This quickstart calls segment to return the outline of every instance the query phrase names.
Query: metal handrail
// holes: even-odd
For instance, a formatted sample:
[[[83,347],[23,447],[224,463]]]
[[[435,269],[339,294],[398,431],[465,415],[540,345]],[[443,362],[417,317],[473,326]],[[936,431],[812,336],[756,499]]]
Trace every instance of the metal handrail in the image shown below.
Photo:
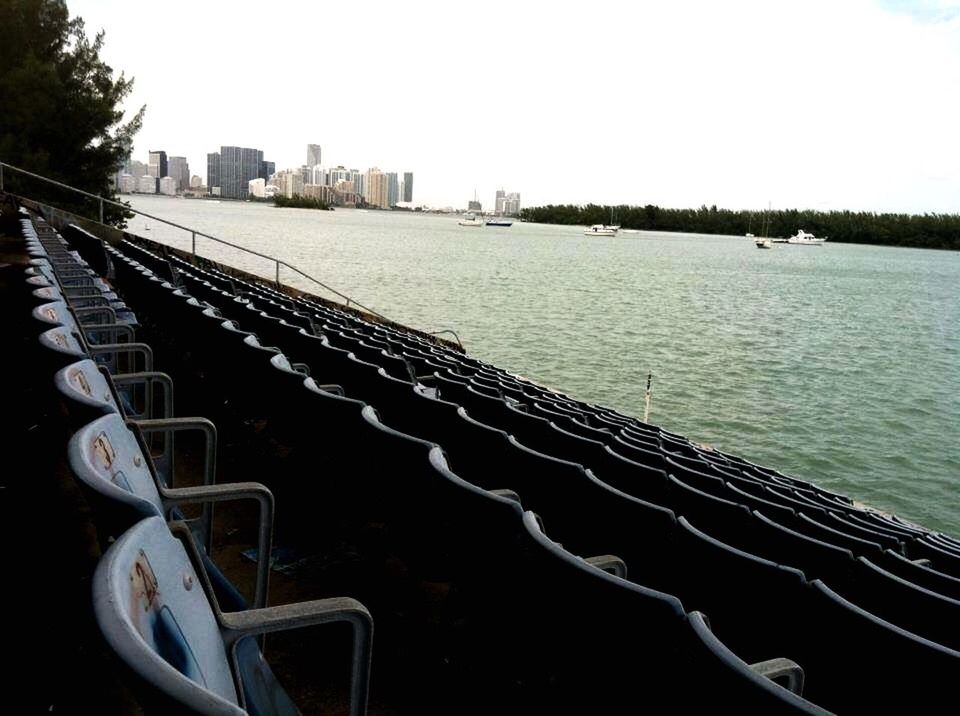
[[[275,282],[280,286],[280,266],[285,267],[346,301],[346,307],[354,306],[380,319],[394,323],[391,319],[376,311],[367,307],[349,296],[329,286],[298,268],[278,258],[266,255],[203,232],[133,208],[128,204],[109,199],[0,161],[0,192],[4,191],[4,167],[28,176],[83,195],[99,201],[99,224],[112,228],[104,222],[104,203],[109,204],[173,227],[191,233],[191,254],[196,258],[196,237],[200,236],[249,254],[268,260],[275,264]],[[458,346],[463,350],[463,345],[455,332],[449,329],[434,332],[427,335],[437,335],[443,333],[450,333],[456,338]]]
[[[438,331],[432,332],[428,332],[428,335],[437,335],[449,333],[454,337],[457,342],[458,346],[463,350],[463,346],[456,332],[451,329],[444,329]]]

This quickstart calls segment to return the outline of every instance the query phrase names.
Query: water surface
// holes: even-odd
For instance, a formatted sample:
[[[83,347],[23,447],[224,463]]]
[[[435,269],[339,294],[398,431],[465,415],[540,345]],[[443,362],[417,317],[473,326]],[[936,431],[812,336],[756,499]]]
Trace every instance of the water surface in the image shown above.
[[[266,205],[137,196],[133,206],[285,260],[392,319],[427,331],[454,328],[471,354],[577,397],[641,416],[647,372],[654,373],[651,423],[811,481],[934,528],[960,533],[960,253],[826,243],[823,247],[777,245],[761,252],[746,238],[641,232],[611,238],[585,237],[580,228],[516,223],[510,228],[459,228],[455,218],[397,212],[281,210]],[[198,253],[273,278],[272,264],[198,238]],[[190,235],[138,217],[129,230],[189,250]],[[285,283],[324,294],[290,272],[282,273]]]

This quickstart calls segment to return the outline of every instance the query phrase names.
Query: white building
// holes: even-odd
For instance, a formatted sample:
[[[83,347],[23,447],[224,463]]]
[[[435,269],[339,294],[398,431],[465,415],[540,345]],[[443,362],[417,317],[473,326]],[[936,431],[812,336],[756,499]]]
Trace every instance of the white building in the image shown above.
[[[190,189],[198,189],[203,186],[203,182],[202,178],[198,175],[193,175],[190,180]]]
[[[178,179],[171,176],[166,176],[159,179],[159,193],[169,196],[175,196],[177,193],[179,185]]]
[[[520,210],[520,194],[513,192],[509,193],[501,189],[496,192],[495,205],[495,214],[499,216],[514,216],[518,214]]]
[[[249,195],[258,198],[266,198],[266,180],[262,178],[258,178],[248,182],[248,191]]]
[[[137,179],[132,175],[127,173],[121,174],[119,185],[119,192],[128,194],[137,191]]]
[[[157,190],[157,181],[155,177],[150,175],[143,175],[138,181],[137,191],[140,193],[155,194]]]

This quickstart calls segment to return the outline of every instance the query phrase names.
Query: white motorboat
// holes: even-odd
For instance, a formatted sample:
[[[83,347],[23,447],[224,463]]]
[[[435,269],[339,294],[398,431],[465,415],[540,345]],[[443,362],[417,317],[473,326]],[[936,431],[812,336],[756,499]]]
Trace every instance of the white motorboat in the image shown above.
[[[770,238],[764,237],[757,237],[754,242],[757,248],[764,249],[768,249],[772,248],[772,242]]]
[[[823,244],[826,240],[826,238],[819,238],[801,229],[797,233],[797,234],[788,238],[786,243],[800,245],[813,245],[818,246]]]
[[[618,226],[611,226],[599,224],[596,224],[584,230],[584,235],[593,236],[616,236],[619,228]]]
[[[473,212],[467,212],[458,222],[459,226],[480,227],[484,226],[484,221],[481,216],[479,216]]]

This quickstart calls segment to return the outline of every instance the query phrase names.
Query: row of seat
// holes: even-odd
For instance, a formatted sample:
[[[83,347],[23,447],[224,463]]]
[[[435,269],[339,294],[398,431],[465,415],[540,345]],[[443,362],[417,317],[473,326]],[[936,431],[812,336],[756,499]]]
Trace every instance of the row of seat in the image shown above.
[[[32,313],[40,332],[41,363],[51,370],[51,380],[73,433],[67,449],[69,467],[95,509],[96,525],[105,551],[93,579],[93,609],[104,638],[142,687],[147,704],[212,713],[293,713],[296,709],[263,658],[256,636],[270,632],[338,621],[346,621],[355,628],[351,713],[363,713],[366,708],[373,623],[366,608],[354,599],[340,598],[268,607],[267,602],[273,523],[273,495],[259,483],[215,483],[216,429],[208,420],[173,416],[173,383],[169,376],[153,371],[151,347],[135,341],[136,318],[101,276],[47,223],[22,211],[21,227],[30,261],[25,285],[38,304]],[[212,503],[240,499],[255,500],[260,506],[258,533],[258,570],[252,607],[210,558]],[[173,463],[173,435],[186,430],[201,430],[207,440],[202,485],[174,487],[181,477]],[[185,520],[181,506],[204,504],[200,519]],[[103,246],[91,237],[84,254]],[[152,435],[163,437],[159,453],[153,447]],[[102,270],[109,272],[110,260],[104,253]],[[112,342],[97,342],[104,335]]]
[[[276,341],[292,354],[302,360],[309,358],[306,363],[315,375],[326,375],[337,374],[339,383],[336,387],[351,397],[372,396],[371,402],[375,404],[385,420],[393,427],[399,427],[412,435],[417,434],[435,439],[442,434],[443,439],[438,440],[452,455],[455,465],[464,467],[464,473],[471,474],[469,467],[478,463],[477,457],[495,453],[487,447],[476,449],[480,441],[475,441],[475,435],[469,440],[464,441],[465,429],[449,429],[459,422],[470,422],[470,416],[463,409],[453,405],[454,414],[449,407],[427,410],[426,405],[438,404],[442,401],[430,400],[430,394],[424,385],[411,385],[392,375],[383,364],[379,366],[367,364],[357,359],[356,351],[350,351],[340,358],[335,370],[331,368],[331,362],[338,351],[331,343],[326,329],[323,336],[314,335],[303,329],[296,329],[292,324],[283,328],[279,317],[273,316],[273,324],[280,332],[281,340]],[[688,543],[690,534],[698,535],[701,541],[710,539],[706,534],[697,531],[684,516],[677,520],[675,515],[697,515],[697,520],[710,521],[711,526],[715,522],[721,526],[725,520],[719,518],[736,514],[742,515],[739,521],[732,521],[742,527],[744,522],[743,516],[757,529],[755,525],[766,525],[770,520],[758,511],[751,513],[748,508],[739,506],[732,501],[692,488],[678,480],[673,474],[667,475],[660,469],[660,485],[666,484],[674,500],[672,506],[676,509],[675,513],[663,510],[662,506],[657,510],[657,505],[647,503],[642,506],[647,511],[645,517],[640,517],[639,511],[634,511],[632,520],[623,520],[626,524],[631,525],[628,536],[622,537],[618,543],[625,549],[629,550],[631,541],[639,547],[632,551],[640,555],[650,551],[638,548],[644,544],[640,539],[643,530],[636,531],[633,525],[642,524],[649,528],[651,525],[668,523],[672,520],[684,531]],[[555,512],[542,511],[547,520],[555,519],[549,515],[563,516],[568,513],[574,521],[583,518],[583,505],[596,506],[587,500],[579,503],[576,498],[563,503],[563,490],[558,488],[563,484],[554,476],[561,470],[557,466],[561,462],[555,460],[550,468],[551,475],[549,485],[539,482],[542,504],[551,499],[554,504],[560,503]],[[595,517],[580,524],[579,533],[595,535],[594,526],[602,523],[610,515],[625,511],[624,505],[633,505],[642,504],[642,500],[629,499],[630,489],[618,494],[607,485],[598,481],[579,465],[573,464],[574,468],[606,490],[607,496],[615,499],[608,499],[605,507],[597,510]],[[713,470],[722,473],[721,464],[730,469],[733,463],[725,458],[721,461],[709,461],[694,457],[697,451],[691,451],[690,446],[667,435],[660,438],[687,453],[664,451],[670,455],[661,457],[677,472],[684,466],[680,465],[684,459],[697,460],[697,467],[702,463],[704,470]],[[762,621],[757,619],[755,614],[740,614],[744,617],[738,622],[729,618],[728,623],[737,625],[730,629],[731,639],[743,644],[745,649],[749,649],[750,640],[757,633],[761,633],[768,627],[762,626],[758,628]],[[546,467],[542,461],[547,457],[542,454],[535,457],[541,461],[539,465],[519,467],[524,463],[514,455],[487,471],[489,475],[511,474],[513,479],[517,479],[517,475],[535,475],[539,472],[546,472]],[[621,469],[619,473],[625,486],[636,488],[641,479],[644,483],[639,489],[649,491],[656,480],[644,473],[657,472],[640,463],[628,464],[629,461],[613,459],[613,463],[622,463],[621,468],[631,467],[633,471]],[[827,677],[824,681],[828,683],[832,681],[832,686],[828,689],[818,685],[826,703],[838,704],[843,702],[843,696],[839,693],[845,689],[838,671],[825,666],[817,672]],[[675,589],[678,584],[675,573],[682,560],[672,559],[661,565],[659,572],[644,562],[650,560],[645,558],[638,561],[644,568],[641,580],[654,579],[657,574],[663,575],[665,579],[673,579],[671,583]],[[777,480],[777,475],[756,467],[754,482],[763,490],[774,489],[763,483],[777,484],[780,488],[788,489],[795,483],[787,480]],[[255,303],[234,294],[221,296],[223,310],[252,311]],[[684,533],[678,538],[669,531],[658,531],[659,528],[649,530],[661,543],[672,544],[672,556],[676,557],[678,553],[677,541],[684,543]],[[288,382],[287,386],[294,386],[291,393],[284,392],[268,391],[275,397],[283,394],[284,399],[280,402],[287,411],[291,405],[297,405],[297,383],[301,378],[293,375],[293,380]],[[520,493],[526,504],[527,496],[537,494],[537,483],[530,482],[531,487],[525,487],[523,491],[516,491],[490,486],[488,489],[499,495]],[[812,500],[818,499],[828,502],[830,506],[838,506],[849,505],[849,501],[838,499],[825,491],[809,490]],[[872,616],[846,602],[841,602],[848,617],[855,617],[852,621],[855,625]],[[556,433],[544,441],[544,445],[548,447],[548,452],[557,449],[558,439],[564,434],[557,430],[557,425],[542,420],[547,426],[540,425],[545,429],[552,430]],[[801,573],[800,578],[801,586],[806,584],[808,588],[794,589],[790,597],[793,604],[802,604],[804,599],[798,596],[810,592],[811,587],[819,582],[807,583]],[[867,678],[879,666],[874,663],[876,659],[865,659],[860,655],[859,673]],[[900,631],[891,625],[880,622],[882,629],[881,633],[886,635],[888,643],[897,644],[897,638],[889,635],[899,635]],[[812,661],[836,666],[830,657],[810,649],[807,645],[806,650]],[[691,475],[700,475],[711,480],[720,477],[704,473],[699,473],[686,467],[685,477],[691,481]],[[635,428],[625,424],[620,436],[611,436],[619,439],[621,443],[629,444],[624,438],[627,432],[635,432]],[[463,443],[468,445],[461,454],[462,462],[456,462],[456,451],[452,446]],[[205,317],[215,321],[221,317],[215,312],[207,309],[201,312]],[[462,386],[467,392],[471,391],[485,398],[475,384]],[[243,369],[248,376],[254,375],[256,359]],[[695,583],[676,590],[692,594],[696,594]],[[516,440],[516,431],[512,431],[514,447],[531,452],[521,443]],[[859,582],[833,582],[834,586],[842,586],[846,589],[853,589],[852,585]],[[475,484],[484,485],[482,469],[472,481]],[[717,487],[726,490],[732,487],[718,478],[716,482]],[[261,371],[260,376],[266,383],[270,382],[270,371]],[[756,497],[769,511],[775,503]],[[424,414],[436,409],[435,420],[424,419]],[[447,380],[456,380],[450,376],[446,378],[435,371],[434,377],[440,381]],[[899,559],[908,569],[919,566],[904,559]],[[710,544],[719,545],[733,553],[737,553],[728,546],[713,540]],[[201,292],[203,283],[195,283],[193,287],[194,292]],[[576,538],[578,532],[574,525],[570,531],[571,539]],[[605,445],[601,444],[605,455],[610,455],[609,444]],[[274,355],[270,357],[270,363],[274,364],[279,353],[274,350]],[[189,268],[182,267],[181,276],[192,273]],[[524,436],[525,440],[531,440],[532,431],[528,429]],[[497,410],[514,410],[510,404],[506,404]],[[882,606],[887,595],[873,601]],[[611,470],[604,478],[613,481],[614,474]],[[306,379],[307,387],[316,386],[312,379]],[[245,339],[247,345],[252,345],[253,338],[248,335]],[[830,572],[830,576],[836,581],[840,572]],[[823,590],[839,600],[835,593],[831,592],[824,585]],[[719,614],[725,614],[731,608],[728,603]],[[755,584],[760,587],[764,586],[764,579],[758,579]],[[444,396],[444,385],[440,384],[439,391],[440,397]],[[937,630],[937,619],[931,621],[933,631]],[[757,532],[750,532],[750,547]],[[763,574],[763,569],[756,569],[754,577]],[[482,428],[490,430],[488,426],[477,424],[474,429]],[[741,461],[740,465],[744,468],[755,467]],[[661,515],[662,519],[651,519],[650,514]],[[925,647],[921,642],[914,640],[911,644],[915,649],[919,643]],[[941,666],[951,663],[949,658],[941,661]],[[937,646],[932,644],[932,653],[939,653]],[[806,631],[808,645],[811,643],[810,632]],[[237,327],[230,323],[229,331],[236,331]],[[690,574],[694,575],[698,573],[696,567],[690,570]],[[783,529],[783,525],[772,525],[773,529]],[[501,439],[511,440],[510,436],[502,434]],[[187,294],[180,292],[179,298],[186,299]],[[274,419],[282,422],[282,415],[276,415]],[[633,479],[634,485],[625,485],[626,481]],[[868,670],[863,667],[864,662],[872,665]],[[697,549],[688,549],[689,554],[695,554]],[[763,560],[754,560],[750,564],[762,563]],[[481,403],[471,403],[471,410]],[[767,580],[774,582],[776,578],[767,576]],[[524,414],[523,418],[529,422],[530,416]],[[865,588],[864,593],[869,597],[870,590]],[[337,331],[341,338],[345,335],[343,331]],[[447,410],[446,414],[440,417],[441,410]],[[570,544],[565,535],[563,544]],[[242,318],[248,314],[234,313]],[[344,353],[347,348],[341,348],[338,353]],[[852,678],[851,685],[856,685],[856,679]],[[177,291],[168,291],[172,295],[177,295]],[[433,431],[428,436],[423,430]],[[877,565],[867,565],[866,570]],[[831,671],[836,675],[830,680]],[[558,442],[570,441],[570,437]],[[816,506],[810,503],[810,511]],[[763,589],[759,589],[759,594],[763,596]],[[785,537],[781,543],[790,541]],[[855,628],[848,624],[847,630]],[[746,479],[741,469],[741,478]],[[202,308],[198,303],[194,308]],[[725,510],[727,505],[733,510]],[[700,593],[704,594],[704,589],[700,588]],[[709,595],[699,597],[709,599]],[[933,662],[937,663],[937,658],[933,657]],[[804,560],[803,565],[811,564]],[[812,571],[814,577],[819,573]],[[389,355],[382,351],[380,355]],[[718,466],[713,468],[710,462]],[[800,515],[801,520],[807,515]],[[528,427],[534,423],[527,422]],[[631,514],[628,508],[626,514]],[[684,554],[681,549],[678,554]],[[888,653],[881,658],[887,658]],[[713,604],[719,603],[714,599]],[[581,488],[580,495],[584,495]],[[793,582],[796,588],[795,578]],[[798,536],[803,539],[803,535]]]
[[[473,416],[506,429],[518,437],[537,431],[542,439],[523,438],[527,444],[549,452],[556,436],[547,435],[528,418],[532,415],[548,420],[566,436],[566,453],[559,456],[578,461],[588,467],[595,465],[585,455],[600,446],[584,442],[605,443],[615,453],[653,469],[673,473],[696,484],[708,475],[723,481],[722,487],[715,479],[705,481],[724,493],[720,497],[775,511],[784,506],[795,512],[802,509],[807,517],[824,518],[830,523],[826,530],[840,542],[868,542],[903,553],[914,559],[931,561],[950,574],[954,567],[956,542],[952,547],[948,538],[919,531],[912,533],[876,513],[854,507],[848,499],[730,457],[721,457],[676,437],[661,433],[653,440],[648,430],[645,440],[635,429],[625,425],[619,435],[591,427],[586,420],[577,420],[573,411],[543,397],[540,403],[524,392],[503,401],[507,387],[502,379],[498,381],[499,397],[490,396],[483,388],[491,388],[491,381],[476,374],[471,378],[442,369],[438,374],[415,379],[435,385],[437,380],[442,381],[441,396],[467,406]],[[396,356],[320,322],[324,317],[315,314],[311,327],[319,326],[330,343],[386,370],[388,374],[402,380],[410,370],[405,364],[410,355]],[[232,313],[231,317],[241,317],[243,324],[275,345],[282,345],[287,336],[280,327],[284,321],[297,325],[286,312],[276,318],[261,313],[252,302],[225,293],[219,307],[224,311],[244,306],[253,312]],[[220,281],[227,280],[208,271],[204,275]],[[177,259],[178,265],[190,275],[184,260]],[[819,526],[813,526],[819,537],[825,533]],[[265,296],[268,290],[260,287],[256,292]],[[270,299],[265,299],[275,307],[280,305]],[[603,464],[606,455],[596,459]]]

